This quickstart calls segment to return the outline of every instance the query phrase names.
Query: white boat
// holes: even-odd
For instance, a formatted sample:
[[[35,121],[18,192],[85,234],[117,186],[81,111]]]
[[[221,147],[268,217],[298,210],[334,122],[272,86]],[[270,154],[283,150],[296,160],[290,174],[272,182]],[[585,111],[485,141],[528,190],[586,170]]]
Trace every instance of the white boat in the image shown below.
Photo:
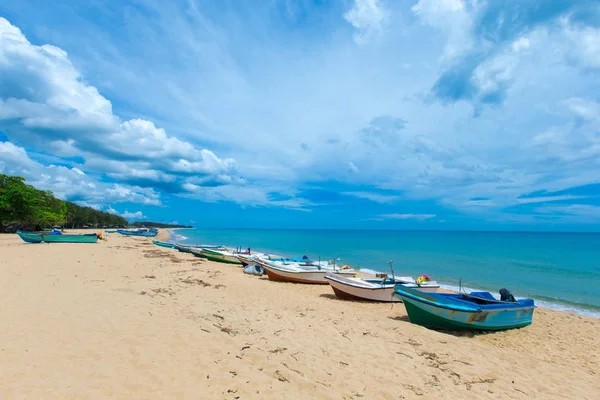
[[[354,276],[357,272],[350,268],[344,269],[340,269],[334,266],[324,266],[304,265],[288,263],[286,264],[268,261],[263,259],[258,260],[259,265],[263,267],[266,272],[269,279],[275,281],[311,284],[326,284],[329,282],[324,278],[328,274],[332,274],[348,276]]]
[[[270,260],[272,256],[276,259],[280,259],[283,257],[277,256],[273,256],[269,254],[265,253],[254,253],[250,254],[246,253],[236,253],[237,259],[241,262],[242,266],[257,264],[259,259]]]
[[[391,278],[387,277],[361,278],[345,277],[338,274],[326,274],[325,278],[332,288],[336,296],[343,299],[364,300],[383,302],[401,302],[400,298],[393,295],[395,286],[399,284],[426,292],[437,292],[439,285],[434,281],[430,281],[419,284],[411,277],[397,277]]]

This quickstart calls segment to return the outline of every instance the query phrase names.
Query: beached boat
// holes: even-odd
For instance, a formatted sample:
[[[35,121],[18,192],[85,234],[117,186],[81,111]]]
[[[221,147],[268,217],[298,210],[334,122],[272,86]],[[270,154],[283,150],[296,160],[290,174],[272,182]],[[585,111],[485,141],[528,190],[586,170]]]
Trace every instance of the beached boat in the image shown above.
[[[191,250],[189,245],[185,245],[176,243],[174,248],[178,250],[179,252],[190,253],[191,253]]]
[[[174,243],[165,242],[153,240],[152,243],[158,246],[162,247],[175,249],[176,248]]]
[[[202,253],[202,249],[200,248],[189,247],[190,251],[194,256],[201,258],[206,258],[206,256]]]
[[[126,230],[122,230],[120,229],[116,231],[122,235],[129,236],[152,237],[154,237],[158,235],[158,230],[156,229],[139,229],[134,231]]]
[[[238,253],[225,250],[210,249],[206,248],[202,248],[201,252],[208,260],[218,262],[224,263],[242,265],[241,261],[238,259],[238,255],[244,253]]]
[[[533,299],[524,299],[512,301],[497,300],[490,292],[473,292],[469,294],[455,293],[427,293],[411,288],[400,285],[394,290],[394,295],[400,297],[404,303],[411,322],[428,328],[452,330],[502,330],[523,327],[531,324],[535,307]],[[515,299],[509,294],[509,298]]]
[[[29,243],[39,243],[43,242],[48,243],[96,243],[98,239],[98,235],[96,233],[90,234],[62,234],[40,233],[17,231],[17,233],[22,240]]]
[[[247,253],[236,253],[236,256],[241,263],[243,267],[251,265],[257,264],[258,259],[263,259],[271,261],[272,260],[283,260],[283,257],[277,256],[273,256],[269,254],[265,253],[255,253],[251,254]]]
[[[312,265],[307,266],[289,263],[287,264],[271,262],[263,259],[259,259],[258,264],[263,267],[266,272],[269,279],[275,281],[300,283],[311,284],[328,284],[328,280],[324,278],[329,273],[347,276],[354,276],[357,272],[351,268],[345,269],[340,269],[334,266],[329,266],[325,267]]]
[[[395,287],[400,284],[427,292],[435,292],[440,288],[436,281],[429,281],[419,284],[411,277],[403,277],[359,278],[348,277],[337,274],[327,274],[325,277],[333,290],[336,296],[343,299],[362,300],[385,302],[402,302],[401,298],[393,296]]]

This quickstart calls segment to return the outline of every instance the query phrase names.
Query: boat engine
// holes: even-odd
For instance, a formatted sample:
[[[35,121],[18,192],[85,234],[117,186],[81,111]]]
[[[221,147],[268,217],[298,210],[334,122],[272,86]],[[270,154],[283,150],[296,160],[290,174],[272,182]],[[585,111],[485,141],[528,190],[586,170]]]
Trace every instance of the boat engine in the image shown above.
[[[499,290],[499,291],[501,298],[500,300],[503,301],[511,302],[515,302],[517,301],[514,296],[510,293],[510,291],[504,288],[503,288]]]

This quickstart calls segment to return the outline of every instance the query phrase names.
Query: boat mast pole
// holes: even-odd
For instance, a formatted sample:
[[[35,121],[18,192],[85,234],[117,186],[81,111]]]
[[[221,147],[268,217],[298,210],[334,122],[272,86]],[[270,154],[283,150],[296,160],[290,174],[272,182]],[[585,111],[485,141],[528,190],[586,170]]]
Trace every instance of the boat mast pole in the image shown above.
[[[395,278],[393,266],[393,261],[391,260],[390,259],[389,264],[392,275],[392,277],[395,283]],[[385,279],[384,280],[385,282]]]

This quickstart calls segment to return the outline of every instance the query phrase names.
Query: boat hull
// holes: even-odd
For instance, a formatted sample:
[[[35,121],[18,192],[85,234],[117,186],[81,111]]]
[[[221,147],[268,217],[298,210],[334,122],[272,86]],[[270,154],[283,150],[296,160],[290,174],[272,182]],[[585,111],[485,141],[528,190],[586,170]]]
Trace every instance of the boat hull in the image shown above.
[[[380,302],[403,302],[400,298],[393,296],[394,287],[386,288],[369,289],[358,288],[342,284],[336,281],[330,280],[328,282],[332,288],[335,295],[339,298],[351,300],[371,301]]]
[[[117,232],[123,235],[128,236],[148,237],[155,237],[158,235],[158,231],[143,232],[129,231],[121,230],[117,230]]]
[[[176,249],[180,252],[187,253],[191,253],[191,250],[189,246],[181,245],[177,244],[176,243],[174,248]]]
[[[354,300],[385,302],[402,302],[402,299],[393,295],[396,285],[401,283],[380,285],[380,284],[373,285],[358,279],[349,279],[343,276],[327,275],[326,278],[337,297],[345,299]],[[425,286],[427,285],[418,286],[415,284],[410,284],[421,291],[428,292],[436,292],[440,285]]]
[[[190,252],[195,256],[199,258],[206,258],[206,256],[202,253],[201,249],[196,249],[190,248]]]
[[[329,283],[325,276],[328,274],[342,274],[350,276],[354,275],[356,271],[350,270],[341,271],[323,270],[291,270],[278,268],[261,262],[260,264],[266,272],[269,279],[273,281],[298,283],[309,284],[321,284],[325,285]]]
[[[219,252],[206,249],[202,249],[202,253],[208,260],[217,262],[230,264],[241,265],[241,261],[235,255],[223,254]]]
[[[23,232],[20,231],[16,233],[26,242],[31,243],[39,243],[43,242],[50,243],[96,243],[99,237],[95,234],[72,235],[64,234],[60,235],[40,234],[35,233]]]
[[[436,304],[436,299],[425,294],[419,295],[407,295],[401,293],[397,290],[394,294],[402,298],[411,322],[428,328],[450,330],[476,330],[493,331],[519,328],[530,325],[532,321],[534,306],[505,308],[501,309],[469,309],[465,307],[464,311],[445,304]]]
[[[176,248],[174,244],[170,243],[153,240],[152,243],[160,247],[171,248],[175,249]]]

